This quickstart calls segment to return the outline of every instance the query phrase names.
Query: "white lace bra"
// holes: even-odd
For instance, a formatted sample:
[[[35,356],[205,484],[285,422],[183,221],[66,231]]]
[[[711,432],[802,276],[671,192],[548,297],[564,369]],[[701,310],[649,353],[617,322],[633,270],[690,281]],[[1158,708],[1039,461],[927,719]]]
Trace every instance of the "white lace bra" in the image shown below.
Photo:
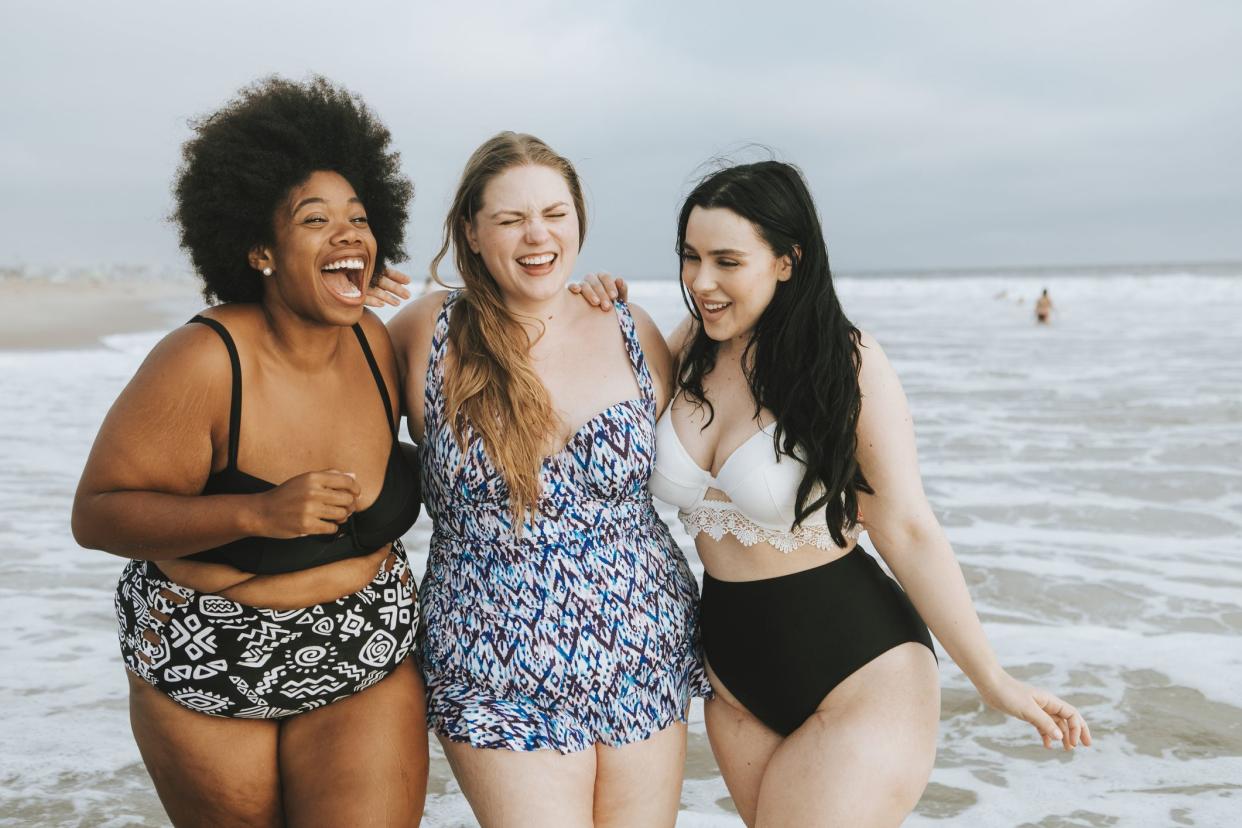
[[[716,476],[698,466],[683,445],[671,421],[671,404],[656,425],[656,458],[649,486],[653,496],[678,507],[681,520],[692,538],[702,532],[717,540],[730,533],[746,547],[765,542],[786,553],[809,543],[824,549],[837,548],[826,522],[825,510],[810,514],[796,530],[791,530],[794,521],[796,492],[806,468],[799,458],[777,453],[773,446],[774,423],[757,431],[728,457]],[[708,500],[705,495],[712,487],[724,493],[729,501]],[[852,544],[862,529],[856,525],[846,532],[847,543]]]

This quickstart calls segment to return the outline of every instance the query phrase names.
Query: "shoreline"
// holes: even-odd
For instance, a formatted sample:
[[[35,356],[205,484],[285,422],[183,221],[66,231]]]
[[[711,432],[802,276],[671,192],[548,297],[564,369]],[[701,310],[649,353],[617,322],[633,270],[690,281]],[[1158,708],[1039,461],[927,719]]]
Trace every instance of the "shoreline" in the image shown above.
[[[35,279],[0,280],[0,351],[46,351],[101,347],[104,337],[116,334],[166,330],[182,322],[205,304],[196,282],[151,280],[104,282],[83,281],[57,282]]]

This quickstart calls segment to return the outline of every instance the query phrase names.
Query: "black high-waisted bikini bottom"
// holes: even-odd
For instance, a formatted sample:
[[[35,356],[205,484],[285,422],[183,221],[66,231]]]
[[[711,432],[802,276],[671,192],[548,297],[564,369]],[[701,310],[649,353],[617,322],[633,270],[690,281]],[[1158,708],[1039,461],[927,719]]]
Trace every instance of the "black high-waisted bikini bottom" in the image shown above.
[[[860,545],[847,554],[825,565],[786,576],[743,582],[724,582],[705,574],[700,607],[702,639],[707,662],[727,690],[757,718],[781,735],[789,735],[805,722],[832,689],[872,659],[905,642],[919,642],[934,651],[929,631],[902,589]]]

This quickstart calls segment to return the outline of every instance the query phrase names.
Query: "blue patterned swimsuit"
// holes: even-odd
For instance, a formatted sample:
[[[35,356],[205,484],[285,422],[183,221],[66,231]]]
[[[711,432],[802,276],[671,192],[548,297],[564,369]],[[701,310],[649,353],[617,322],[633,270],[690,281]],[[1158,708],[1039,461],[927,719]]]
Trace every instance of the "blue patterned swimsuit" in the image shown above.
[[[468,433],[465,451],[459,448],[444,415],[443,364],[450,311],[460,292],[448,296],[435,327],[426,385],[422,491],[434,525],[427,572],[420,591],[423,625],[420,643],[431,724],[443,737],[482,748],[576,752],[600,743],[614,747],[639,741],[685,717],[690,696],[710,693],[702,666],[697,627],[697,586],[684,557],[654,510],[647,485],[654,458],[655,391],[628,309],[616,303],[620,326],[642,396],[610,406],[587,421],[560,451],[543,460],[543,492],[537,513],[515,534],[506,484],[487,456],[480,436]]]

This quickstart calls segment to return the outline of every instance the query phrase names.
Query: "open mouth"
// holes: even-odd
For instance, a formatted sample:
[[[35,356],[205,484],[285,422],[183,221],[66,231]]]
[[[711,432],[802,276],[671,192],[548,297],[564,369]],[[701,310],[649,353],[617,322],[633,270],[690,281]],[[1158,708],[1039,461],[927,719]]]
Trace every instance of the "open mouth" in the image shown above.
[[[518,257],[516,260],[519,266],[528,273],[535,275],[541,275],[550,272],[558,257],[556,253],[546,253],[534,254]]]
[[[701,310],[710,315],[714,315],[719,313],[731,306],[732,302],[709,302],[700,299],[699,303]]]
[[[365,259],[358,257],[350,257],[336,260],[324,266],[321,270],[322,279],[329,290],[341,298],[348,300],[358,299],[362,297],[362,283],[366,265]]]

